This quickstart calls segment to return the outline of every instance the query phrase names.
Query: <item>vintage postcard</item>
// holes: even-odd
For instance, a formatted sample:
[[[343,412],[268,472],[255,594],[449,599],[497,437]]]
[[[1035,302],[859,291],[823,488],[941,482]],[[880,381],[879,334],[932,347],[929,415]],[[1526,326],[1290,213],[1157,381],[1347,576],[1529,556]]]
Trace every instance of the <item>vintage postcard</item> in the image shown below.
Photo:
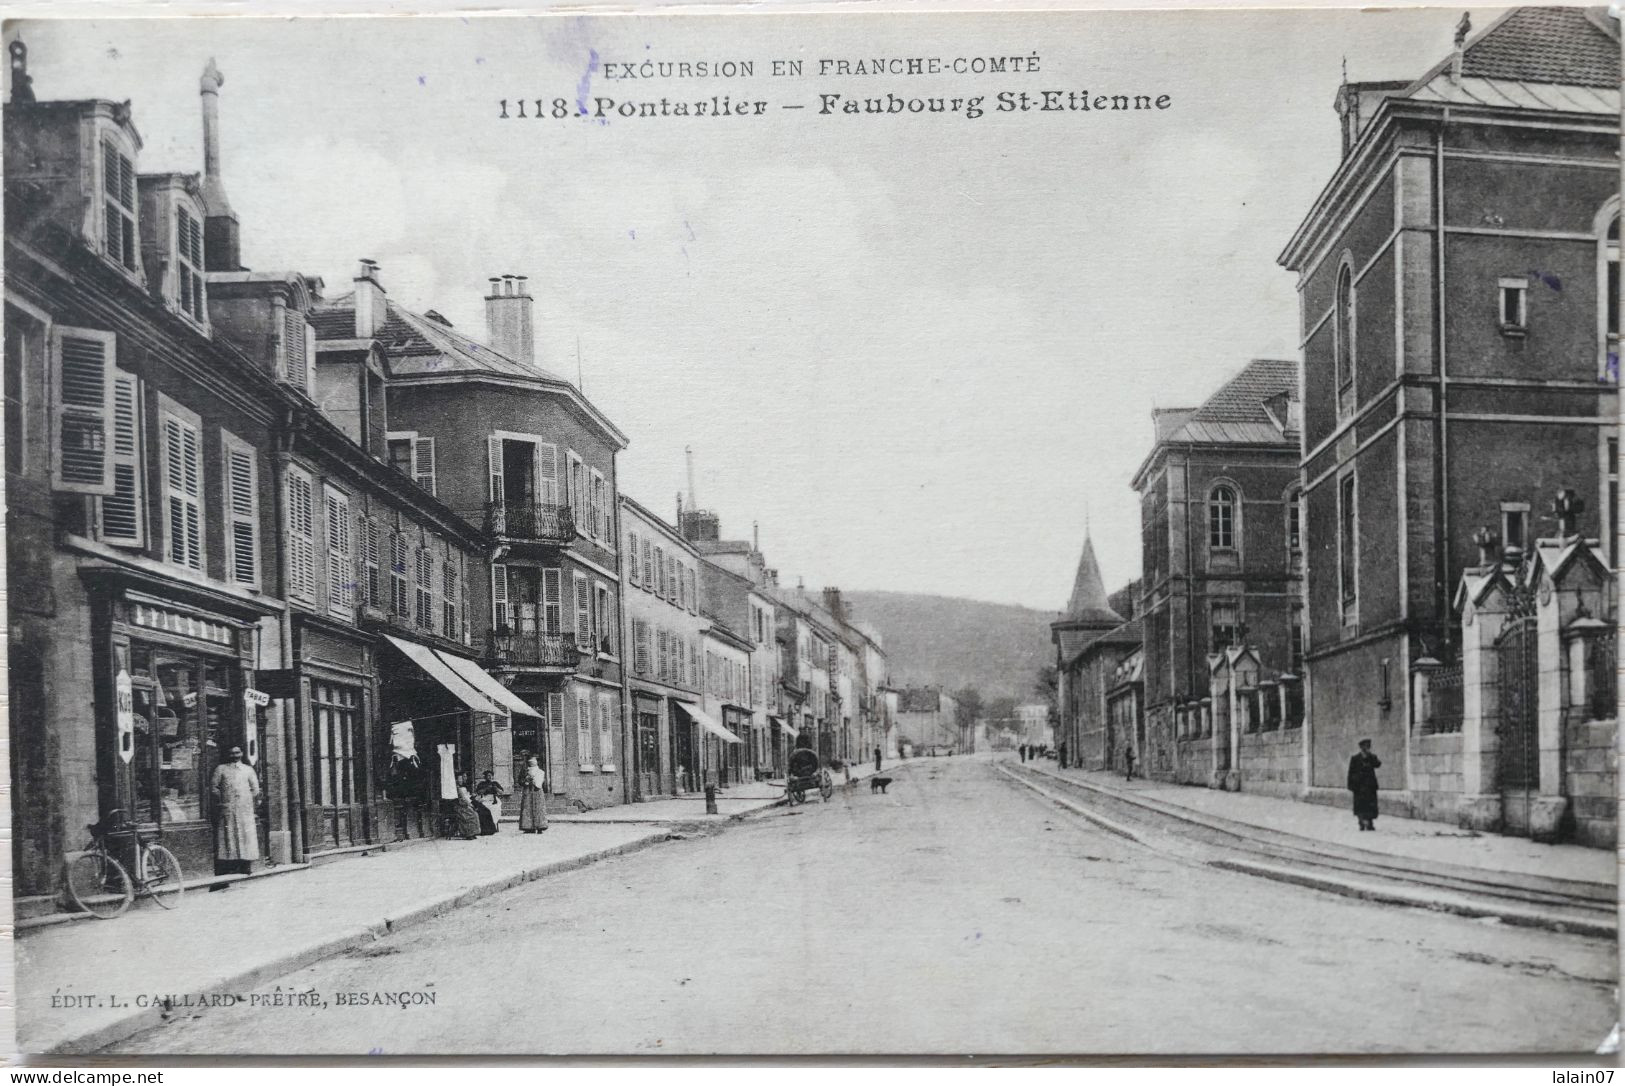
[[[409,18],[22,19],[4,24],[5,587],[17,1044],[23,1054],[1141,1055],[1595,1053],[1615,1031],[1621,30],[1603,8],[480,15]]]

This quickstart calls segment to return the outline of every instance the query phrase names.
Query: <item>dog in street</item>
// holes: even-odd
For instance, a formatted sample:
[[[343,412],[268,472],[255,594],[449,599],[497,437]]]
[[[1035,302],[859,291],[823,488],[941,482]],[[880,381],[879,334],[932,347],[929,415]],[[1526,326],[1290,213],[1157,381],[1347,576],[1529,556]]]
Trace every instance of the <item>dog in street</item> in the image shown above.
[[[891,777],[877,777],[870,777],[871,794],[878,793],[884,794],[887,788],[892,781]]]

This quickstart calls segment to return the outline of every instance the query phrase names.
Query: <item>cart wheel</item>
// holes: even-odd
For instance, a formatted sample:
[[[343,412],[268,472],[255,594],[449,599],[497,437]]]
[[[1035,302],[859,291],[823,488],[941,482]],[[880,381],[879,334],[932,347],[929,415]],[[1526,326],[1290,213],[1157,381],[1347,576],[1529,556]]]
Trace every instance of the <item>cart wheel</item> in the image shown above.
[[[798,787],[792,787],[789,791],[789,796],[791,805],[799,805],[805,801],[805,793],[803,789]]]

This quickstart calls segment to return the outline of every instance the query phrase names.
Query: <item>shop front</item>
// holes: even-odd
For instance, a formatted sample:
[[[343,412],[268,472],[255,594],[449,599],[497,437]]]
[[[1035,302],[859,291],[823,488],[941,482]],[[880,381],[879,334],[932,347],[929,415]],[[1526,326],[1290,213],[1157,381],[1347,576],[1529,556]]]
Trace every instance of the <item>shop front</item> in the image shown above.
[[[667,722],[670,764],[672,768],[672,790],[675,795],[695,791],[703,785],[703,773],[700,763],[702,745],[695,739],[697,726],[684,711],[684,705],[676,699],[667,699]]]
[[[144,574],[98,568],[84,572],[95,602],[96,720],[96,817],[104,818],[115,810],[142,826],[155,827],[189,878],[213,874],[215,857],[211,787],[214,773],[234,745],[242,747],[264,790],[266,767],[260,748],[260,712],[245,696],[252,688],[258,618],[266,612],[252,604],[195,586],[186,589]],[[262,856],[267,849],[264,802],[257,825]]]
[[[292,744],[300,753],[303,846],[307,857],[389,839],[386,833],[387,820],[378,808],[372,768],[377,715],[376,654],[371,639],[349,627],[310,616],[299,616],[294,625],[299,707]]]
[[[695,728],[698,734],[700,748],[698,754],[701,764],[699,768],[700,786],[707,784],[727,785],[734,771],[730,767],[739,765],[738,749],[743,741],[722,723],[698,706],[687,702],[677,701],[682,713]]]
[[[660,697],[634,689],[633,694],[633,719],[635,738],[634,752],[635,764],[636,796],[641,799],[672,792],[670,767],[661,764],[661,752],[666,746],[661,740],[661,725],[664,715]]]

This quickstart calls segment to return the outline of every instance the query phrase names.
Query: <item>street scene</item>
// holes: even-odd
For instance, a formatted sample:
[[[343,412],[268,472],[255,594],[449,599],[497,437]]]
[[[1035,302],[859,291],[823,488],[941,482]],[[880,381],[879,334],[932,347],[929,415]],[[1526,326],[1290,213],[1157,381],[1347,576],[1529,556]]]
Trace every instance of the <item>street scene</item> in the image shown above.
[[[1238,1055],[1596,1053],[1618,1045],[1617,713],[1621,24],[1602,9],[1526,7],[1480,12],[929,13],[916,18],[550,16],[391,21],[360,37],[342,20],[20,20],[5,27],[6,686],[19,1051],[47,1055]]]

